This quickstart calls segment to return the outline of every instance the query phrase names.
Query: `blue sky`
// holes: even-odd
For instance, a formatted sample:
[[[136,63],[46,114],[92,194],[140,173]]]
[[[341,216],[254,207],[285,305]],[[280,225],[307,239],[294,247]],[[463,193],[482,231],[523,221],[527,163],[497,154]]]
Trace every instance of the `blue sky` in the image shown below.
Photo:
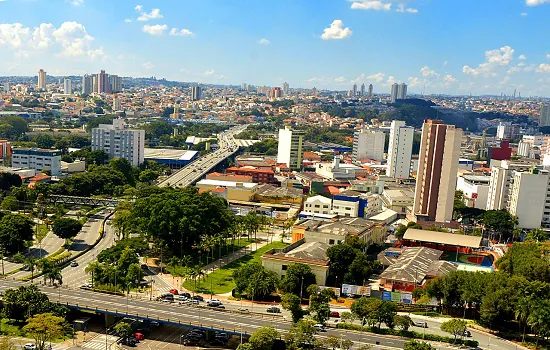
[[[410,92],[465,94],[512,94],[515,88],[525,96],[550,96],[550,0],[280,0],[274,1],[236,0],[0,0],[0,75],[35,75],[39,67],[54,75],[79,75],[104,69],[110,74],[164,77],[171,80],[229,84],[247,83],[257,85],[279,86],[286,80],[292,86],[349,90],[354,83],[373,83],[377,92],[387,92],[394,81],[408,83]]]

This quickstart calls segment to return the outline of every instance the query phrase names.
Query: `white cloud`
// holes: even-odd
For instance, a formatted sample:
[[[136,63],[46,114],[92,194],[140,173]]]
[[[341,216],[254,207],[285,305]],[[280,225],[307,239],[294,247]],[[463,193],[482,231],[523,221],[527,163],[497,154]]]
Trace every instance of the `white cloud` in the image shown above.
[[[433,70],[429,69],[429,67],[428,66],[424,66],[420,71],[423,77],[428,78],[439,78],[440,76],[438,73]]]
[[[204,77],[215,80],[221,80],[225,79],[225,76],[221,74],[217,74],[215,70],[213,69],[211,69],[206,71],[201,75]]]
[[[412,87],[420,86],[425,85],[425,80],[421,79],[417,77],[410,77],[408,78],[409,84],[409,86]]]
[[[139,21],[148,21],[152,19],[161,19],[164,17],[163,16],[158,8],[153,8],[150,13],[148,13],[143,10],[143,6],[139,5],[137,5],[134,9],[141,15],[136,19]]]
[[[526,5],[529,6],[536,6],[541,5],[546,3],[550,3],[550,0],[526,0]]]
[[[480,75],[487,76],[496,76],[496,74],[493,70],[499,66],[506,66],[510,64],[513,59],[514,49],[509,46],[504,46],[499,49],[489,50],[485,52],[486,61],[480,64],[477,68],[473,68],[466,65],[463,68],[463,73],[476,77]]]
[[[380,72],[375,74],[374,74],[366,77],[367,81],[373,81],[378,83],[383,81],[385,77],[385,74]]]
[[[387,82],[388,85],[391,85],[397,82],[395,79],[395,77],[391,76],[389,76]]]
[[[79,6],[83,5],[85,1],[83,0],[64,0],[68,3],[69,3],[74,6]]]
[[[82,24],[75,22],[65,22],[56,30],[52,34],[56,42],[60,43],[63,49],[59,55],[69,57],[76,57],[88,55],[90,52],[91,43],[95,40],[92,36],[88,34],[86,28]],[[92,55],[96,56],[96,52]]]
[[[542,63],[544,64],[541,64],[537,67],[536,72],[543,73],[550,73],[550,64]]]
[[[123,21],[126,23],[130,23],[133,21],[131,20],[133,19],[127,18]]]
[[[40,26],[34,29],[32,39],[33,45],[40,49],[46,49],[49,47],[52,40],[52,34],[55,29],[52,23],[41,23]]]
[[[352,34],[351,28],[344,28],[344,23],[340,20],[334,20],[331,24],[329,28],[324,28],[324,32],[321,36],[322,39],[327,40],[336,40],[349,38]]]
[[[151,35],[155,36],[159,36],[163,35],[164,31],[166,31],[168,29],[167,25],[162,25],[156,24],[158,25],[145,25],[142,27],[142,31]]]
[[[265,45],[269,45],[270,43],[270,41],[268,39],[264,38],[260,39],[258,42],[258,44]]]
[[[406,8],[404,4],[398,4],[396,11],[397,12],[406,13],[404,12],[411,13],[417,13],[419,12],[418,9],[414,8]]]
[[[152,63],[150,62],[146,62],[142,64],[142,67],[147,70],[149,70],[155,67],[156,66]]]
[[[458,82],[458,81],[455,77],[450,74],[448,74],[443,77],[444,84],[453,84]]]
[[[520,13],[520,15],[524,17],[528,16],[528,13],[524,12]]]
[[[306,82],[315,83],[324,83],[328,81],[328,79],[324,77],[312,77],[310,78],[305,80]]]
[[[338,77],[334,79],[334,82],[338,83],[342,83],[346,82],[346,79],[343,77]]]
[[[550,54],[547,54],[546,57],[548,59],[550,59]]]
[[[351,8],[352,9],[369,10],[384,11],[388,11],[391,9],[392,5],[391,3],[387,3],[377,0],[357,0],[352,3]]]
[[[518,67],[511,67],[507,72],[507,74],[511,75],[517,73],[521,71],[522,70]]]
[[[524,54],[520,55],[519,54],[518,59],[522,60],[526,60],[527,59],[526,55],[522,55]]]
[[[517,64],[517,67],[524,67],[525,65],[525,63],[523,62],[521,62]]]
[[[193,32],[187,29],[181,29],[181,30],[177,28],[172,28],[169,34],[172,36],[193,36],[194,34]]]

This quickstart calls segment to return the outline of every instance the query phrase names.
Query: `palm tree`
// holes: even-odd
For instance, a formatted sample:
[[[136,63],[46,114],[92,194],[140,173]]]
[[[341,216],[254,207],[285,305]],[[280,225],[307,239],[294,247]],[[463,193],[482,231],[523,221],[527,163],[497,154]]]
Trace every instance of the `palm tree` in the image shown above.
[[[89,263],[87,267],[85,269],[85,273],[91,274],[92,280],[92,285],[95,285],[95,281],[98,280],[102,281],[103,277],[102,274],[103,268],[102,264],[97,261],[94,261]]]
[[[62,283],[62,277],[61,270],[59,267],[55,266],[56,267],[52,267],[45,275],[50,281],[51,282],[49,283],[53,285],[56,281],[60,283],[58,284],[61,285]]]
[[[53,264],[52,263],[49,259],[45,258],[44,258],[37,260],[37,266],[41,271],[43,275],[44,279],[44,284],[46,284],[47,277],[46,276],[49,271],[53,268]]]
[[[181,263],[184,267],[188,267],[191,263],[192,261],[192,257],[189,255],[184,255],[181,259]]]
[[[34,270],[37,264],[37,260],[36,258],[31,256],[26,258],[25,263],[29,268],[31,272],[31,284],[33,283],[34,277]]]
[[[205,274],[201,267],[198,264],[191,269],[190,270],[189,275],[194,281],[194,291],[198,290],[197,289],[197,278],[199,278],[205,276]]]
[[[523,297],[518,300],[515,310],[515,319],[519,322],[520,328],[523,323],[523,329],[522,344],[524,341],[526,328],[528,319],[533,306],[532,303],[531,298],[527,297]]]

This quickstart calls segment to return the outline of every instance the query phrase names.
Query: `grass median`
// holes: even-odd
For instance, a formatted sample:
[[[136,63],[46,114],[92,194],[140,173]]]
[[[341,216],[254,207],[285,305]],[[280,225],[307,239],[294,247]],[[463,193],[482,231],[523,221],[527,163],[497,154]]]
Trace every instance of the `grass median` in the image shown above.
[[[223,294],[231,292],[236,287],[232,277],[233,271],[248,263],[255,262],[261,262],[261,256],[270,249],[280,249],[285,247],[289,244],[278,242],[274,242],[261,248],[254,252],[232,262],[209,274],[199,281],[197,278],[196,290],[195,288],[195,284],[193,280],[188,280],[183,283],[183,287],[188,290],[200,293],[210,293],[210,289],[212,288],[213,294]]]

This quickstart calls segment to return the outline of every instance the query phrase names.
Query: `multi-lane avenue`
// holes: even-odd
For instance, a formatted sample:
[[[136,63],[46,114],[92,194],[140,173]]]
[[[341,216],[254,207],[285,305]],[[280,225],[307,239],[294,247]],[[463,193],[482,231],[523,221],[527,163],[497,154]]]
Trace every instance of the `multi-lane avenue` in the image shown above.
[[[221,162],[236,153],[239,147],[235,141],[234,136],[245,130],[248,125],[239,125],[218,134],[219,149],[213,152],[199,158],[177,172],[163,181],[159,183],[159,187],[164,187],[171,186],[183,188],[188,186],[194,183],[200,179],[213,168]]]

